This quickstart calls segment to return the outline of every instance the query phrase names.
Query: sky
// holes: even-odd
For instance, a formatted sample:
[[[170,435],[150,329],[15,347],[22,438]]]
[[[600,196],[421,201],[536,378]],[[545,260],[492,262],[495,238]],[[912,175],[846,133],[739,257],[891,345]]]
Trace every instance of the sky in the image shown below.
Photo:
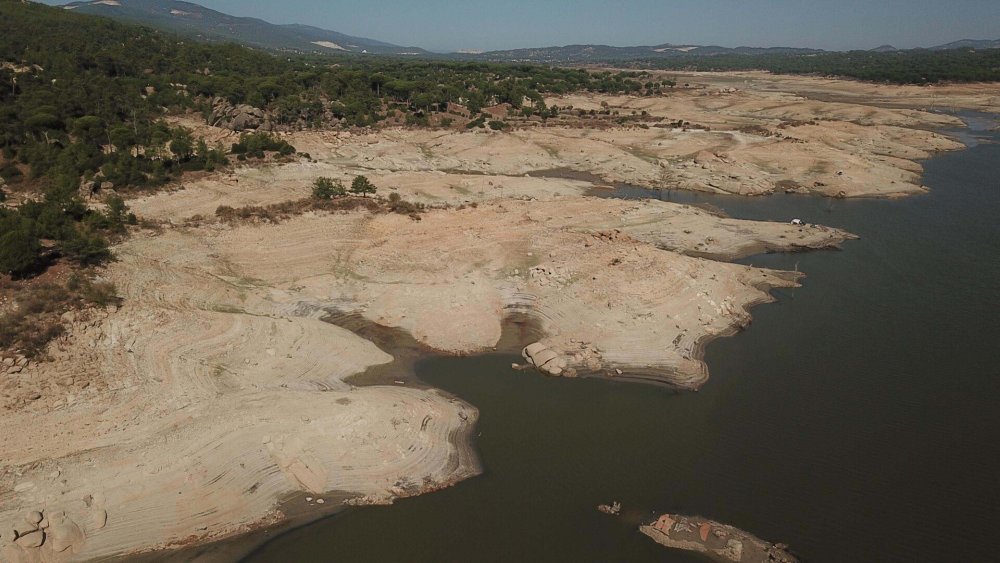
[[[662,43],[735,46],[793,46],[833,50],[868,49],[889,43],[898,48],[928,47],[961,39],[1000,39],[1000,0],[559,0],[193,0],[201,5],[235,15],[257,17],[275,23],[303,23],[353,35],[436,51],[489,50],[588,43],[622,46],[655,45]],[[49,4],[60,4],[69,0],[44,0]]]

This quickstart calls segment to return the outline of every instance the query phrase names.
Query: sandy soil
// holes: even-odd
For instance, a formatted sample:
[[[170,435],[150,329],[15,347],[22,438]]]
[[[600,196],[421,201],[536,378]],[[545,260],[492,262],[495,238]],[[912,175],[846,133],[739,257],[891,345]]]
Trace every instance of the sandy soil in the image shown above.
[[[728,73],[663,73],[676,78],[680,83],[689,82],[713,88],[737,87],[755,91],[768,91],[787,92],[823,101],[833,100],[877,107],[891,107],[950,111],[955,109],[1000,113],[1000,86],[990,83],[954,84],[943,84],[924,86],[896,86],[830,78],[804,76],[776,75],[764,72],[732,72]]]
[[[609,103],[712,125],[712,131],[671,129],[547,127],[502,134],[396,129],[362,135],[312,132],[292,135],[292,142],[315,159],[215,174],[129,203],[141,217],[164,221],[163,232],[137,231],[104,274],[118,285],[125,305],[68,318],[69,332],[50,348],[51,361],[12,366],[0,381],[0,452],[0,561],[84,560],[208,541],[281,520],[280,502],[299,495],[338,502],[348,497],[373,504],[446,486],[480,470],[466,438],[478,415],[474,407],[437,391],[405,385],[354,387],[344,379],[392,359],[361,336],[319,320],[331,312],[356,313],[377,324],[404,329],[425,345],[445,353],[470,353],[494,348],[505,316],[522,312],[536,321],[545,337],[525,351],[527,358],[547,374],[566,376],[590,374],[648,380],[696,390],[708,378],[700,353],[706,341],[748,325],[748,307],[769,300],[768,288],[795,285],[797,275],[724,262],[751,253],[833,247],[851,235],[832,228],[726,219],[697,208],[658,201],[621,201],[586,196],[605,181],[762,195],[785,179],[816,193],[853,196],[894,195],[919,192],[917,159],[956,144],[920,128],[951,123],[950,118],[908,109],[877,110],[852,104],[809,101],[769,90],[713,96],[695,90],[659,100],[567,97],[559,104]],[[410,200],[452,206],[429,210],[419,221],[397,214],[310,213],[275,224],[224,225],[213,218],[216,207],[276,203],[305,197],[317,175],[348,179],[359,172]],[[794,141],[737,132],[738,125],[782,122],[822,114],[825,120],[782,128]],[[570,178],[545,172],[556,168],[585,173]],[[226,140],[228,134],[200,127],[198,132]]]

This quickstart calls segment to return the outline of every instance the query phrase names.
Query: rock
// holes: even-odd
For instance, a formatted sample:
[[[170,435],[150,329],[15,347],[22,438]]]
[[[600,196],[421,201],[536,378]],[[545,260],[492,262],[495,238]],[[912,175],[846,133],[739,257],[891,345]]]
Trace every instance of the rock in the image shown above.
[[[534,355],[548,348],[547,346],[539,342],[537,342],[527,346],[523,351],[523,356],[530,361],[530,358]]]
[[[45,532],[36,529],[24,534],[19,534],[15,542],[19,546],[23,548],[37,548],[42,546],[45,541]]]
[[[85,536],[83,532],[73,520],[63,517],[57,522],[54,520],[46,532],[52,549],[59,553],[64,552],[75,546],[78,546],[84,542]]]
[[[43,514],[38,511],[31,511],[24,515],[24,519],[28,522],[36,525],[40,523],[44,518]]]
[[[91,512],[90,525],[93,529],[103,529],[106,525],[108,517],[106,510],[100,509]]]
[[[597,507],[600,512],[611,515],[620,515],[622,508],[621,502],[616,501],[609,505],[600,505]]]
[[[264,112],[260,109],[244,104],[234,105],[223,98],[216,98],[213,103],[213,109],[208,121],[211,125],[236,131],[253,130],[261,129],[266,123],[268,131],[273,128],[267,120]]]
[[[0,525],[0,546],[12,544],[16,538],[16,533],[13,526],[5,523]]]
[[[718,161],[719,157],[715,154],[709,151],[701,151],[694,157],[694,163],[702,165]]]
[[[558,354],[550,349],[547,348],[533,355],[529,358],[536,367],[544,367],[548,363],[558,358]]]

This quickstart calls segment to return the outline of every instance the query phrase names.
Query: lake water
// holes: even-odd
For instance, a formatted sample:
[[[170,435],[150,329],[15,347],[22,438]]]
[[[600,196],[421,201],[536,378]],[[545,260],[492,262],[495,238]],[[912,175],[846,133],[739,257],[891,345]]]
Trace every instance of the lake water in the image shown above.
[[[896,201],[836,200],[787,195],[753,199],[669,192],[662,199],[714,205],[739,218],[786,220],[793,218],[845,228],[861,236],[837,251],[755,256],[741,262],[807,273],[803,288],[775,291],[779,302],[755,308],[752,328],[732,338],[717,340],[706,348],[711,379],[699,393],[679,394],[657,387],[597,380],[561,380],[510,370],[510,355],[427,359],[417,364],[419,377],[472,403],[482,410],[476,440],[486,473],[444,491],[380,507],[351,510],[277,536],[246,558],[248,562],[402,561],[413,562],[490,561],[705,561],[695,555],[667,550],[637,532],[638,523],[662,511],[701,515],[740,527],[770,541],[786,542],[808,562],[907,562],[998,561],[1000,552],[993,542],[1000,515],[1000,227],[1000,135],[983,129],[989,121],[966,114],[973,128],[957,133],[971,148],[938,156],[925,163],[929,194]],[[617,500],[626,507],[620,519],[597,513],[596,505]],[[654,192],[621,188],[616,196],[659,196]]]

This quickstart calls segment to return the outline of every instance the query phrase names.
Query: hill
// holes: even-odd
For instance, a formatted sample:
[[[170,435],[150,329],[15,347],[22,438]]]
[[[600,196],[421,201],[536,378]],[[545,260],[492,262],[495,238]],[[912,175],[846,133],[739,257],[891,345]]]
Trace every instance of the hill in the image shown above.
[[[994,40],[975,40],[965,39],[930,48],[930,50],[942,51],[942,50],[965,49],[975,49],[979,50],[994,49],[1000,49],[1000,39]]]
[[[719,46],[681,45],[666,43],[661,45],[649,46],[615,47],[616,46],[586,44],[555,47],[533,48],[493,51],[464,56],[493,61],[509,61],[551,63],[578,63],[658,59],[676,59],[723,55],[743,55],[810,54],[822,52],[818,50],[781,47],[766,48],[748,47],[727,48]]]
[[[195,36],[206,41],[229,41],[262,48],[309,53],[341,54],[424,55],[428,53],[421,48],[405,47],[371,39],[352,36],[337,32],[300,24],[278,25],[254,18],[233,16],[192,3],[178,0],[94,0],[75,2],[65,5],[64,9],[86,14],[102,16]]]

